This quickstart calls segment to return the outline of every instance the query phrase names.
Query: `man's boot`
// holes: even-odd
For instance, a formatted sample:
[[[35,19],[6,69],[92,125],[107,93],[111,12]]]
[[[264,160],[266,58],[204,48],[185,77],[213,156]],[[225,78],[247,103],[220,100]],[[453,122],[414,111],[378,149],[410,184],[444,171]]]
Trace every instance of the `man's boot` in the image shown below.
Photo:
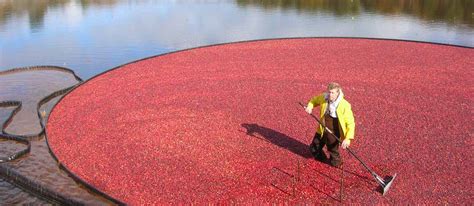
[[[319,161],[324,163],[328,163],[327,162],[328,159],[326,155],[322,150],[322,148],[317,145],[313,143],[310,146],[310,150],[314,158]]]

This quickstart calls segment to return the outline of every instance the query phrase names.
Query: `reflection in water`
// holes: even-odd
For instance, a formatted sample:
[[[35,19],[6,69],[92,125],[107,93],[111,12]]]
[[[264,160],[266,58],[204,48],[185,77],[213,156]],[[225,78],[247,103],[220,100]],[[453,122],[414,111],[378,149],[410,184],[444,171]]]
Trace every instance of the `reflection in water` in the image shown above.
[[[13,118],[4,131],[5,132],[16,135],[26,135],[37,134],[41,132],[41,128],[38,120],[37,111],[37,106],[40,100],[54,92],[67,88],[78,83],[78,80],[71,74],[54,68],[46,67],[41,70],[22,70],[0,73],[0,102],[9,101],[21,101],[23,105],[21,109]],[[24,177],[29,179],[54,192],[58,193],[63,196],[83,203],[89,205],[110,204],[109,201],[86,190],[69,177],[67,173],[63,171],[59,168],[57,163],[50,154],[43,134],[36,140],[31,140],[31,152],[25,156],[17,160],[1,164],[6,167],[15,171]],[[0,200],[2,204],[10,205],[17,204],[44,204],[45,202],[19,189],[10,189],[16,187],[0,179]],[[0,139],[0,156],[4,157],[16,153],[26,147],[13,141],[5,141]],[[6,107],[0,107],[0,124],[3,128],[5,122],[12,112],[14,108]],[[49,114],[54,104],[59,100],[60,95],[42,106],[39,110]]]
[[[28,17],[30,27],[32,31],[36,31],[42,29],[45,16],[50,9],[63,8],[69,3],[74,3],[77,1],[71,0],[2,0],[0,3],[0,26],[8,21],[10,17],[20,16],[26,13]],[[79,0],[79,2],[85,10],[86,9],[91,6],[114,5],[117,0]]]
[[[42,28],[45,15],[46,15],[48,8],[53,8],[63,6],[70,0],[6,0],[1,2],[0,3],[0,24],[4,24],[10,17],[24,15],[22,14],[27,13],[29,20],[30,28],[33,30],[37,30]]]
[[[116,4],[117,2],[117,0],[79,0],[80,3],[83,8],[86,9],[92,6],[96,7],[105,6],[112,6]]]
[[[241,6],[259,6],[266,9],[278,9],[295,10],[305,12],[331,12],[331,13],[339,16],[342,15],[347,15],[352,16],[360,13],[361,7],[360,3],[355,3],[350,0],[309,0],[305,1],[283,0],[236,0],[237,4]]]
[[[51,93],[71,86],[77,83],[77,79],[71,78],[71,74],[57,71],[39,71],[29,72],[18,72],[0,76],[0,102],[12,100],[22,102],[22,109],[18,112],[5,130],[7,133],[19,135],[38,134],[41,130],[38,117],[36,113],[38,101]]]
[[[363,12],[369,12],[387,15],[398,14],[402,14],[414,16],[427,21],[435,21],[453,24],[463,24],[474,27],[474,1],[470,0],[376,0],[307,0],[303,1],[287,0],[236,0],[237,5],[244,7],[247,6],[259,6],[268,9],[292,9],[304,12],[329,12],[335,15],[340,16],[346,15],[351,16],[357,15]],[[28,14],[30,25],[32,29],[41,29],[47,10],[59,7],[63,7],[69,3],[78,3],[85,10],[92,6],[96,7],[103,6],[112,6],[117,4],[119,0],[5,0],[0,2],[0,25],[8,21],[9,17],[22,15],[24,13]]]
[[[411,15],[427,21],[436,21],[454,24],[465,24],[474,27],[474,1],[470,0],[307,0],[303,1],[285,0],[236,0],[239,5],[244,6],[260,6],[267,9],[273,9],[277,8],[288,9],[293,9],[306,12],[330,12],[336,15],[357,15],[363,11],[366,12],[378,13],[386,15],[399,14]]]

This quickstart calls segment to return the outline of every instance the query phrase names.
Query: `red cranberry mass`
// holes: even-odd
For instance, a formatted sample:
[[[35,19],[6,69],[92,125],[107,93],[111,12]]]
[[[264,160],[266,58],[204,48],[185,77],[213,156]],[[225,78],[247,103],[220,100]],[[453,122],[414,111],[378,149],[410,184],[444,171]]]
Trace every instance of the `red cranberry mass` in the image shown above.
[[[49,118],[46,131],[48,143],[52,152],[63,166],[87,184],[122,202],[134,205],[177,203],[291,203],[338,203],[341,177],[341,170],[316,161],[310,155],[308,147],[316,128],[316,122],[297,105],[324,91],[328,82],[336,81],[341,84],[347,100],[351,103],[356,118],[356,136],[350,147],[381,176],[399,173],[386,197],[376,191],[377,184],[365,169],[345,151],[341,150],[344,161],[344,201],[361,204],[472,204],[474,195],[472,191],[473,157],[472,122],[473,100],[474,51],[470,48],[402,41],[335,38],[299,38],[244,42],[197,48],[149,58],[122,66],[91,79],[71,92],[56,105]]]

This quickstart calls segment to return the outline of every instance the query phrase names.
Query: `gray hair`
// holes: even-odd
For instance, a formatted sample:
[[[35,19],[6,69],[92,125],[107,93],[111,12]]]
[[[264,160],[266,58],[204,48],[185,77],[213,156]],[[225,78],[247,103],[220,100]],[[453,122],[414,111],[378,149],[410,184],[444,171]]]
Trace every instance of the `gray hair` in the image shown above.
[[[330,82],[327,87],[328,90],[337,89],[339,90],[337,91],[341,91],[342,89],[342,87],[340,86],[341,85],[335,82]]]

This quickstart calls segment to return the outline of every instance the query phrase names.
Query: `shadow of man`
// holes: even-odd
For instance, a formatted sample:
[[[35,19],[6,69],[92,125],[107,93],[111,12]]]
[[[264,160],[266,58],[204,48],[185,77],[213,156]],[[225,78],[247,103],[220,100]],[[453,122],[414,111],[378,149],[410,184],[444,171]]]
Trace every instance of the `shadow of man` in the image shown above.
[[[269,128],[256,124],[242,123],[241,126],[247,130],[246,134],[250,136],[255,137],[262,140],[267,141],[277,146],[288,150],[295,154],[299,155],[305,158],[312,158],[312,155],[309,150],[309,145],[301,142],[287,135]]]

